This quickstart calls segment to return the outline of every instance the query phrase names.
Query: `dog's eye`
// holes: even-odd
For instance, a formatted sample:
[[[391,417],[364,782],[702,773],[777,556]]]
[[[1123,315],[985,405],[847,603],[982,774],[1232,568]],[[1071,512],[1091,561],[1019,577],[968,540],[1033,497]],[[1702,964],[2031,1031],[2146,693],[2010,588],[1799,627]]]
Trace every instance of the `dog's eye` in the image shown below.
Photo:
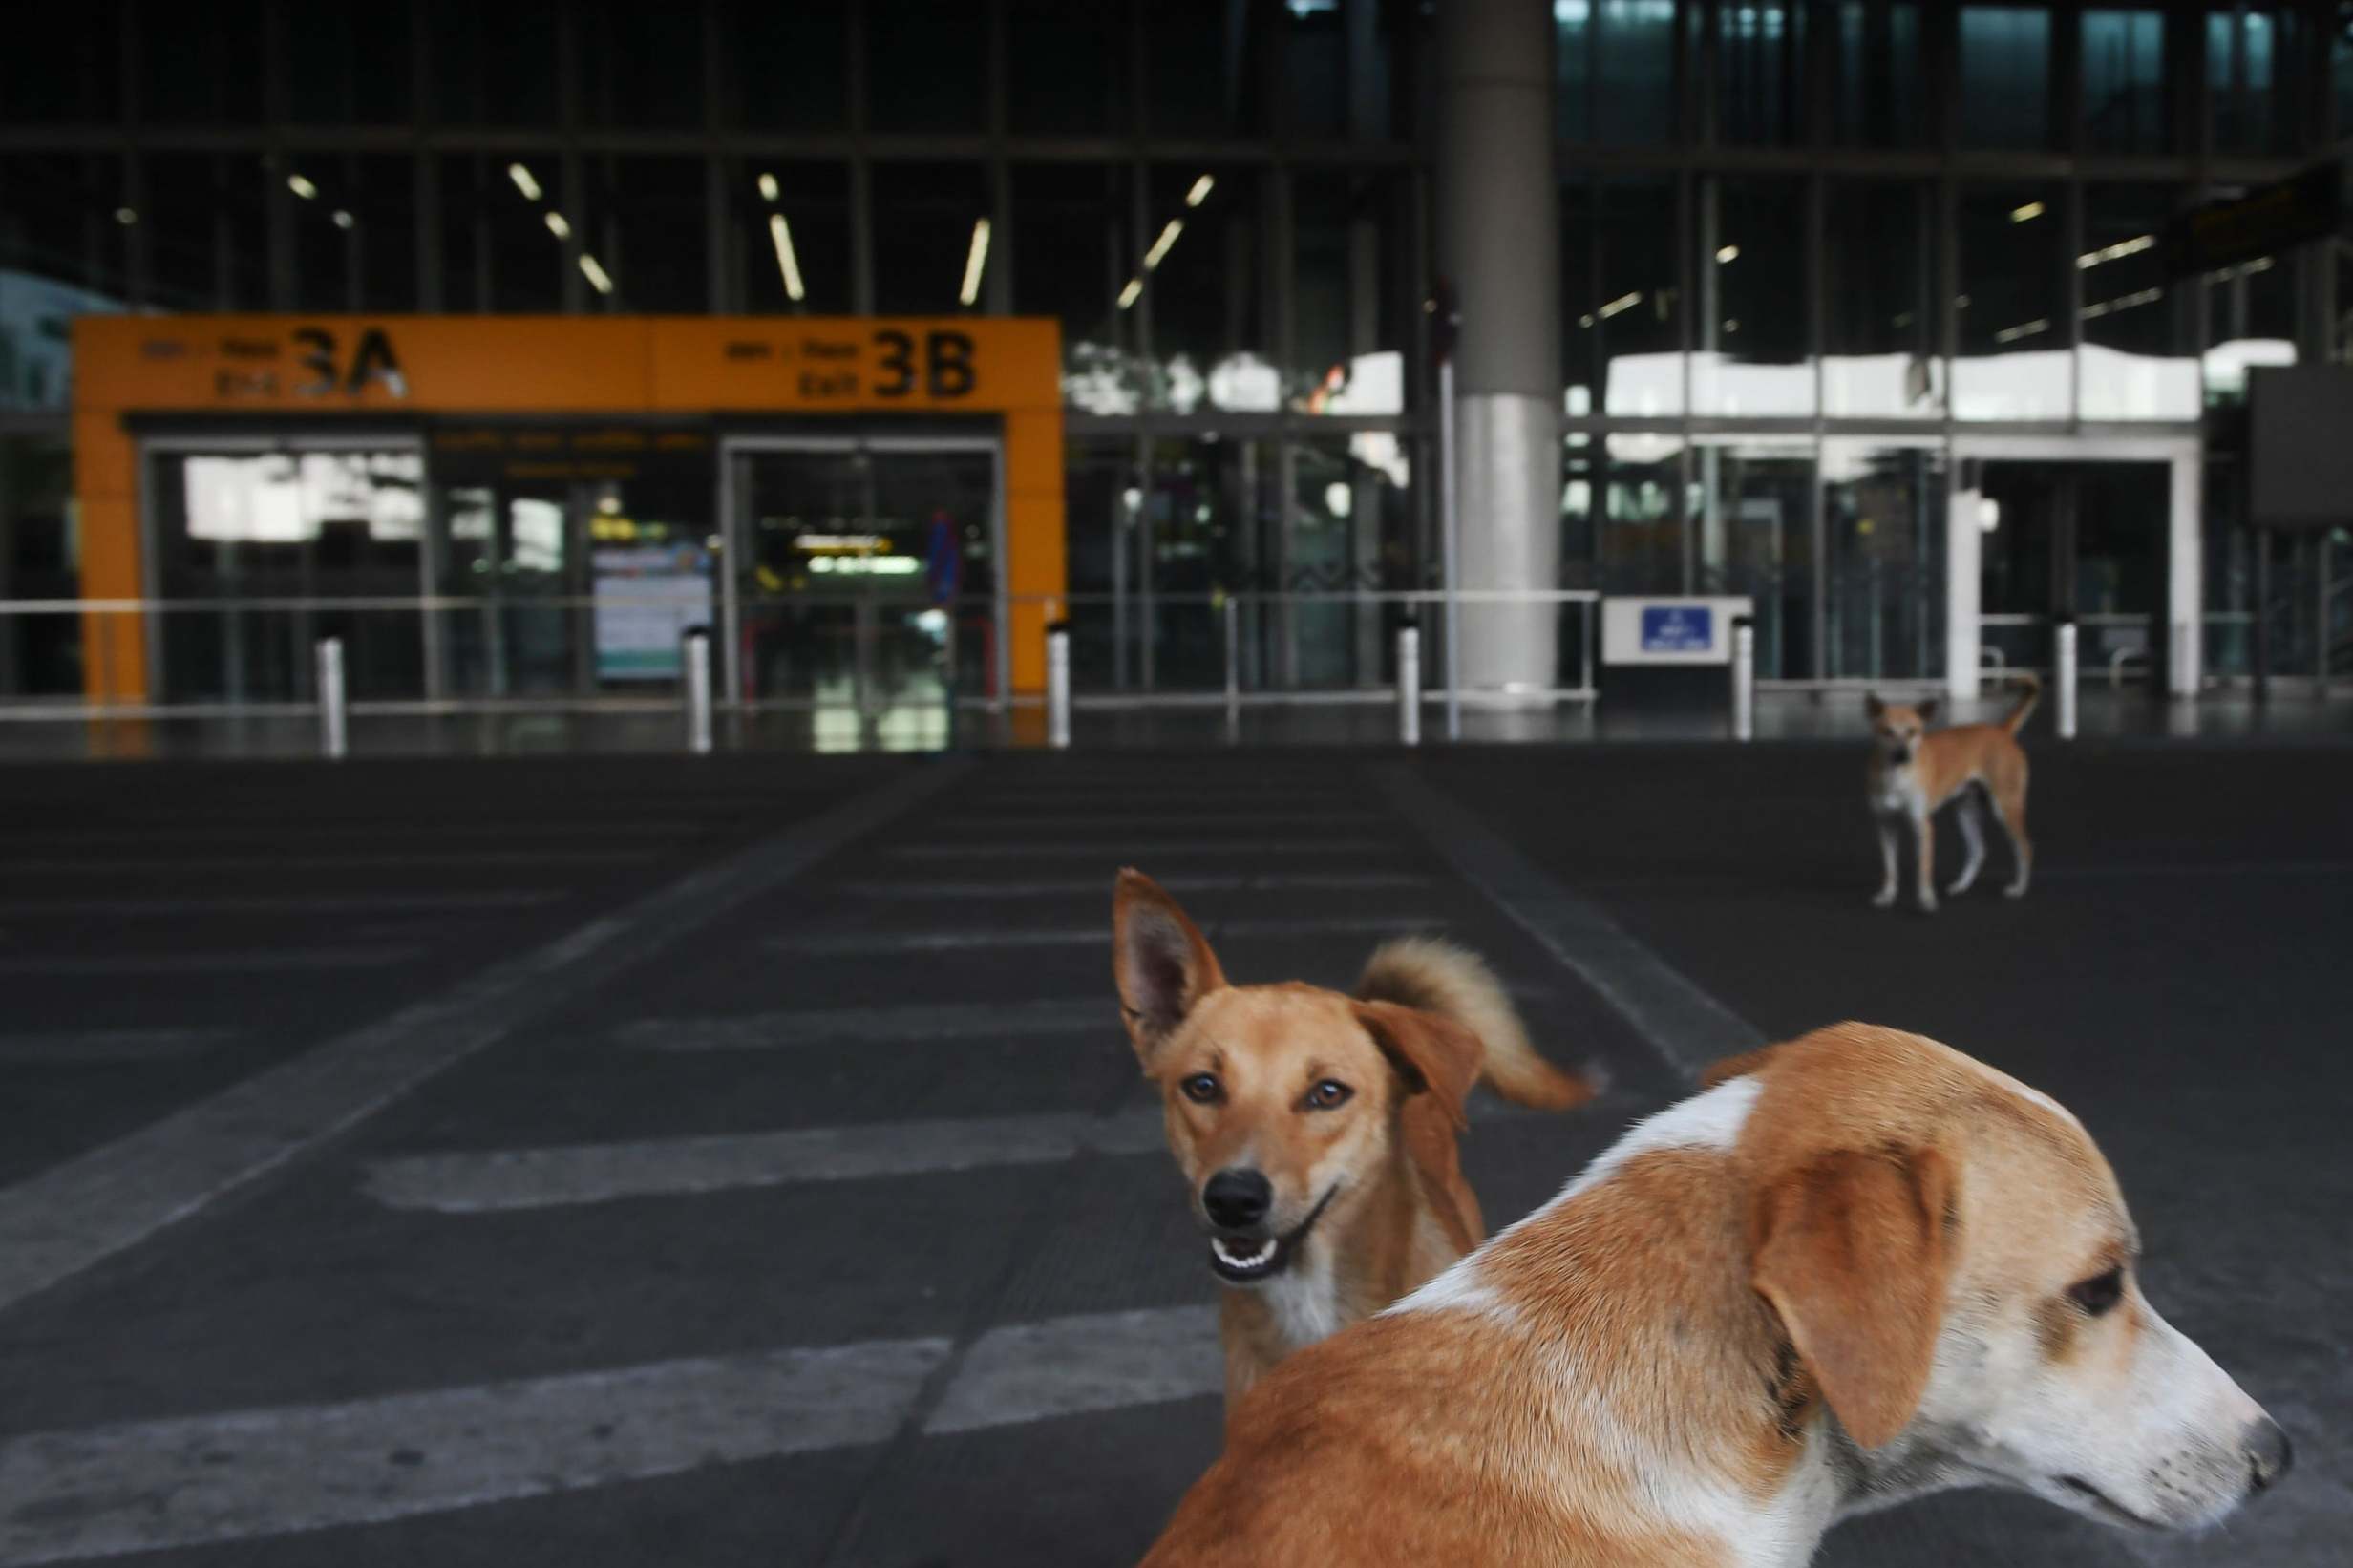
[[[1348,1086],[1336,1080],[1327,1079],[1318,1082],[1308,1092],[1304,1103],[1308,1110],[1331,1110],[1345,1103],[1353,1095],[1353,1090]]]
[[[1204,1072],[1192,1075],[1181,1081],[1180,1090],[1188,1099],[1198,1104],[1214,1104],[1221,1097],[1221,1087],[1216,1075]]]
[[[2079,1282],[2068,1289],[2067,1295],[2089,1315],[2096,1318],[2105,1315],[2118,1303],[2123,1294],[2123,1269],[2118,1264],[2098,1275]]]

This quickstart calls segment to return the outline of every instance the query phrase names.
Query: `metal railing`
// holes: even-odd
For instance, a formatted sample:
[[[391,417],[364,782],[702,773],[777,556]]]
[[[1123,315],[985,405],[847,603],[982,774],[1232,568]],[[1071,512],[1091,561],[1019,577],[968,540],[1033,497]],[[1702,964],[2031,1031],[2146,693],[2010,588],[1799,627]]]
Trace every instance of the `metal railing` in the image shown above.
[[[991,710],[1041,703],[1041,693],[998,690],[996,648],[1013,625],[1067,624],[1071,698],[1079,709],[1370,703],[1395,700],[1397,627],[1416,625],[1423,670],[1458,668],[1450,618],[1550,617],[1521,625],[1521,634],[1554,641],[1553,679],[1505,690],[1458,690],[1425,681],[1424,701],[1592,701],[1598,692],[1600,594],[1590,590],[1156,592],[1140,625],[1134,594],[969,595],[940,605],[916,595],[744,596],[736,646],[716,646],[714,609],[670,596],[627,593],[310,596],[0,601],[0,634],[18,617],[78,617],[89,679],[81,691],[0,696],[0,720],[298,718],[320,713],[319,644],[335,640],[348,717],[676,711],[689,701],[697,653],[681,636],[702,630],[714,708],[745,712],[851,709],[868,719],[907,703]],[[1153,639],[1155,677],[1128,682],[1113,638]]]

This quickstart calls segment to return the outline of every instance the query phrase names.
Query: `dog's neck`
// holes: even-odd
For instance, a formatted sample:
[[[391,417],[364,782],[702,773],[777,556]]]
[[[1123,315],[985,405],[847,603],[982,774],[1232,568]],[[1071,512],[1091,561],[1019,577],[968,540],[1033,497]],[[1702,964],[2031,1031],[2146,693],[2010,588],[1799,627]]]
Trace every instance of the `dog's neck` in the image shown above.
[[[1587,1503],[1594,1473],[1638,1477],[1662,1531],[1700,1531],[1732,1543],[1743,1568],[1804,1564],[1835,1520],[1938,1484],[1925,1474],[1906,1474],[1903,1455],[1860,1451],[1830,1412],[1773,1310],[1749,1285],[1746,1186],[1718,1150],[1664,1148],[1640,1155],[1582,1192],[1574,1190],[1497,1238],[1480,1257],[1475,1297],[1511,1326],[1507,1341],[1534,1360],[1517,1370],[1554,1388],[1555,1445],[1553,1461],[1549,1486],[1574,1510],[1599,1515],[1623,1503],[1622,1492]]]

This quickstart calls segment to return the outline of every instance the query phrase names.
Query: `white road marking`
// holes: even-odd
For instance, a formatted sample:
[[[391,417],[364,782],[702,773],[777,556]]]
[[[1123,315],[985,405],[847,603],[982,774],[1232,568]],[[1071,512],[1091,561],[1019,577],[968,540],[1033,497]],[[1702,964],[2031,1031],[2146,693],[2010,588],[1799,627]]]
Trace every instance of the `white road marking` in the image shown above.
[[[498,1213],[647,1197],[668,1197],[768,1186],[861,1179],[1059,1162],[1088,1151],[1134,1155],[1163,1148],[1163,1120],[1156,1110],[1101,1117],[1073,1112],[832,1126],[774,1132],[399,1156],[373,1161],[363,1179],[367,1194],[389,1208],[457,1214]]]
[[[1077,927],[1026,929],[978,926],[934,931],[813,932],[770,938],[763,944],[773,950],[791,953],[838,955],[986,948],[1110,945],[1111,934],[1107,921]],[[1212,940],[1287,937],[1326,933],[1391,933],[1434,931],[1445,922],[1429,915],[1360,915],[1350,916],[1242,919],[1202,922]]]
[[[0,1310],[206,1209],[219,1198],[307,1154],[422,1082],[504,1036],[516,1026],[660,954],[710,921],[784,883],[837,849],[902,815],[968,773],[969,762],[925,764],[728,858],[703,867],[618,912],[587,922],[561,939],[304,1053],[126,1136],[0,1191]]]
[[[778,1011],[753,1014],[636,1019],[615,1029],[615,1042],[633,1049],[684,1051],[775,1049],[823,1043],[1023,1037],[1035,1034],[1100,1032],[1122,1039],[1117,1001],[1107,986],[1100,996],[1019,1003],[977,1003]]]
[[[806,1451],[882,1442],[900,1428],[925,1381],[950,1353],[946,1340],[929,1338],[694,1359],[322,1405],[286,1407],[25,1435],[0,1441],[0,1564],[8,1568],[364,1524]]]
[[[14,1065],[52,1064],[112,1064],[181,1059],[207,1050],[231,1037],[232,1031],[224,1028],[127,1028],[123,1029],[0,1034],[0,1062]]]
[[[1763,1033],[1611,920],[1596,903],[1568,890],[1470,810],[1442,795],[1403,765],[1387,765],[1375,773],[1393,806],[1471,882],[1626,1019],[1671,1069],[1689,1081],[1716,1060],[1765,1045]]]
[[[1362,855],[1388,852],[1392,841],[1380,838],[1331,838],[1325,839],[1218,837],[1175,839],[1111,839],[1101,844],[1073,844],[1065,838],[984,843],[923,842],[888,846],[882,853],[893,858],[915,859],[985,859],[1098,858],[1108,865],[1131,862],[1139,857],[1161,856],[1192,859],[1229,857]]]
[[[955,1377],[923,1426],[928,1434],[952,1433],[1220,1393],[1223,1387],[1223,1359],[1214,1304],[1101,1314],[992,1327],[965,1352]]]
[[[472,869],[495,866],[622,865],[646,863],[668,852],[651,850],[505,850],[384,852],[339,854],[291,854],[259,849],[248,855],[163,856],[137,858],[87,857],[43,859],[12,859],[8,863],[11,874],[59,876],[104,876],[152,872],[225,872],[448,868]]]
[[[883,901],[914,901],[1083,896],[1095,896],[1109,903],[1112,883],[1103,877],[1018,880],[939,880],[859,881],[836,884],[834,890],[849,896]],[[1272,873],[1268,874],[1176,874],[1154,879],[1171,893],[1261,891],[1346,891],[1427,887],[1432,879],[1422,874],[1401,872]]]
[[[0,958],[0,975],[73,977],[166,975],[384,968],[413,961],[426,951],[416,945],[360,945],[336,947],[238,950],[204,950],[166,953],[21,955]]]
[[[210,914],[366,914],[519,909],[550,903],[566,895],[560,892],[537,890],[496,890],[473,892],[454,891],[352,896],[258,895],[195,896],[180,898],[82,898],[0,901],[0,915],[26,917],[95,916],[115,918],[175,917]]]

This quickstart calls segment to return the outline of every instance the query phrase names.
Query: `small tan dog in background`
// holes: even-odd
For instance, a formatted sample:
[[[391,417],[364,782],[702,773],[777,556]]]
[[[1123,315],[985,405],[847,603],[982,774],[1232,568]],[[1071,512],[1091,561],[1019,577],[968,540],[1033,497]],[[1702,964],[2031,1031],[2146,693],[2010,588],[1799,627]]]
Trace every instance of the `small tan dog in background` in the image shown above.
[[[1594,1088],[1537,1055],[1502,985],[1477,957],[1443,942],[1414,937],[1384,943],[1369,959],[1354,996],[1301,983],[1230,986],[1204,936],[1166,890],[1132,868],[1119,874],[1114,896],[1114,976],[1127,1028],[1145,1072],[1161,1089],[1168,1143],[1183,1174],[1211,1267],[1224,1285],[1220,1312],[1228,1408],[1284,1356],[1388,1306],[1475,1247],[1485,1235],[1479,1209],[1456,1159],[1466,1094],[1481,1073],[1506,1097],[1540,1110],[1565,1110],[1593,1098]]]
[[[1925,729],[1940,706],[1936,698],[1915,705],[1891,704],[1871,693],[1865,700],[1874,730],[1874,746],[1868,774],[1868,800],[1877,827],[1883,863],[1884,882],[1873,901],[1876,907],[1891,907],[1899,896],[1898,828],[1908,820],[1917,849],[1917,906],[1924,913],[1939,907],[1934,879],[1934,813],[1957,799],[1957,817],[1966,849],[1966,862],[1946,891],[1957,896],[1971,887],[1984,860],[1983,809],[1980,795],[1989,799],[2013,854],[2015,871],[2004,894],[2017,899],[2027,891],[2033,856],[2025,823],[2028,761],[2015,737],[2039,702],[2041,683],[2030,671],[2013,677],[2027,688],[2015,709],[1999,723],[1957,726],[1931,732]]]

